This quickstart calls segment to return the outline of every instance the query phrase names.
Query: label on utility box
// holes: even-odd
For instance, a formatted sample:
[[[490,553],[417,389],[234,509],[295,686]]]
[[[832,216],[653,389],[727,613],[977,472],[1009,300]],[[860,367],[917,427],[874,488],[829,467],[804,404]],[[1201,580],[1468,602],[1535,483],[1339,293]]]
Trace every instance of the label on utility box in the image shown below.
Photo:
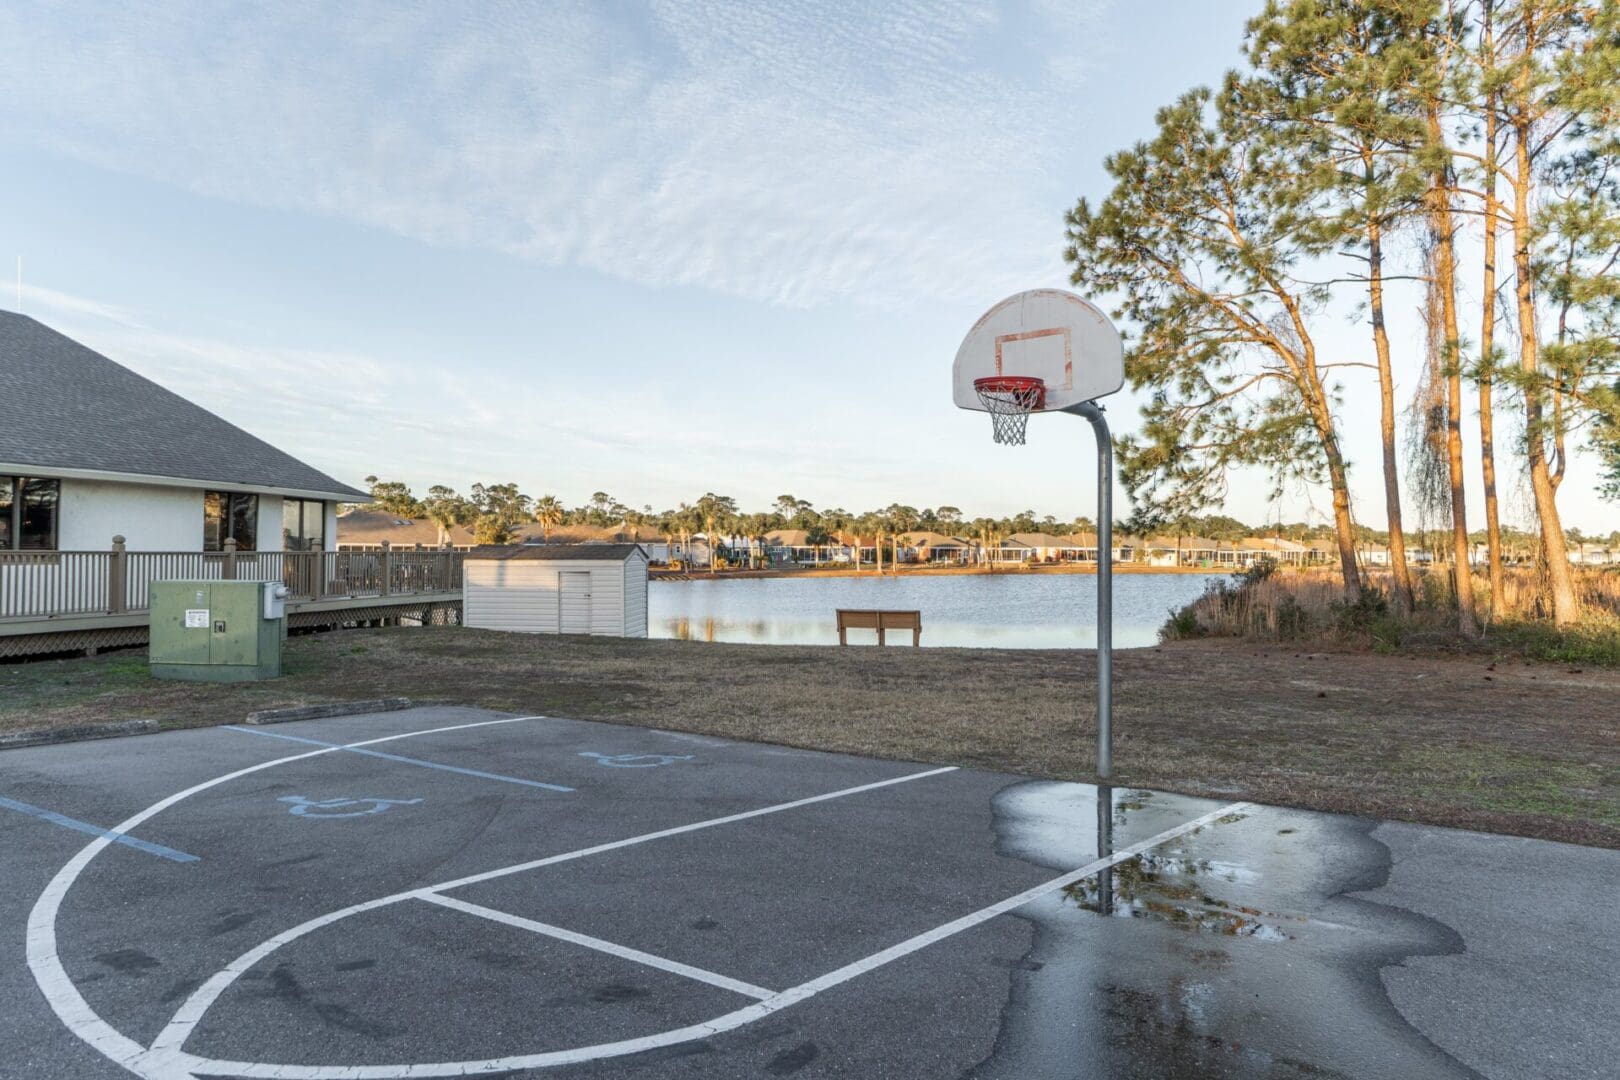
[[[185,613],[184,624],[185,628],[200,628],[207,629],[210,624],[210,613],[208,609],[187,609]]]

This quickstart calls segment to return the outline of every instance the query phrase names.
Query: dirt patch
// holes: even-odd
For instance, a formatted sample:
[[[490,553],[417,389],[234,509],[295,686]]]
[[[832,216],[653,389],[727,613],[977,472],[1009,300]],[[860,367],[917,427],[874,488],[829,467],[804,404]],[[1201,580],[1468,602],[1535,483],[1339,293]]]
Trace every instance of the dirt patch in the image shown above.
[[[255,709],[392,696],[618,722],[922,762],[976,766],[1047,778],[1091,780],[1094,729],[1092,654],[1078,651],[794,647],[527,636],[452,628],[358,630],[297,637],[288,642],[284,678],[269,683],[222,685],[151,680],[140,654],[0,666],[0,732],[155,718],[168,728],[239,722]],[[1620,848],[1620,672],[1555,664],[1292,650],[1216,641],[1191,641],[1116,655],[1116,782],[1187,793],[1369,815]]]

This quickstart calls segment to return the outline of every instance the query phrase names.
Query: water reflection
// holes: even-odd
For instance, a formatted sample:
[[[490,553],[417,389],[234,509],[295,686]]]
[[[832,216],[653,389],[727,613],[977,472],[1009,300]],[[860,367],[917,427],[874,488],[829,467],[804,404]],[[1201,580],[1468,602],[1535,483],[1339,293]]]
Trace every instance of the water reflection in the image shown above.
[[[1096,797],[1096,822],[1098,859],[1105,859],[1113,855],[1113,821],[1114,817],[1113,788],[1108,785],[1098,785]],[[1113,884],[1114,868],[1111,863],[1096,876],[1096,892],[1095,909],[1099,914],[1110,915],[1114,910]]]
[[[837,645],[834,611],[839,608],[878,608],[922,611],[924,647],[1089,648],[1095,645],[1095,579],[1088,575],[981,575],[914,578],[808,578],[654,581],[649,594],[649,624],[652,637],[711,642]],[[1133,575],[1122,575],[1115,581],[1115,644],[1123,648],[1151,645],[1169,612],[1196,597],[1216,575]],[[851,646],[875,644],[874,631],[851,631]]]
[[[1304,918],[1232,903],[1215,895],[1220,882],[1234,883],[1255,878],[1255,870],[1238,864],[1163,852],[1148,852],[1104,869],[1094,877],[1075,882],[1063,890],[1066,899],[1083,909],[1100,914],[1157,920],[1185,930],[1274,941],[1291,940],[1286,924],[1304,922]],[[1116,803],[1113,788],[1099,785],[1096,794],[1096,841],[1099,860],[1113,854],[1113,833],[1116,817],[1122,825],[1128,811],[1143,808],[1155,793],[1135,790]],[[1216,824],[1228,824],[1243,818],[1236,814],[1220,819]]]
[[[976,1080],[1085,1075],[1107,1080],[1142,1077],[1301,1080],[1355,1076],[1469,1077],[1472,1073],[1410,1025],[1391,1002],[1379,972],[1408,958],[1461,952],[1461,938],[1434,920],[1354,895],[1383,884],[1391,864],[1388,849],[1370,837],[1374,822],[1269,808],[1257,815],[1226,817],[1018,910],[1035,928],[1028,950],[1014,967],[993,1051],[964,1075]],[[1034,781],[1008,786],[994,799],[997,852],[1057,870],[1084,864],[1213,809],[1213,803],[1174,795]]]

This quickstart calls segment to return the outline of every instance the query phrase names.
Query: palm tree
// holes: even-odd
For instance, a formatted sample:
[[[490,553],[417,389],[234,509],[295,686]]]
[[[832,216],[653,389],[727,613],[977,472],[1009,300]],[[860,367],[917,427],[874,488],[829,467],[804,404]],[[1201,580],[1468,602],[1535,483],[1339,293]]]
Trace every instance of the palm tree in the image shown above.
[[[701,517],[695,508],[688,504],[682,502],[677,510],[670,512],[668,528],[682,540],[682,560],[684,568],[691,569],[691,543],[693,534],[702,526]]]
[[[767,513],[754,513],[739,519],[738,525],[745,533],[750,543],[750,562],[763,561],[766,536],[769,532],[778,527],[778,515]]]
[[[979,518],[972,524],[971,533],[979,541],[987,568],[990,572],[994,572],[995,562],[992,553],[999,545],[1001,529],[999,523],[989,518]]]
[[[549,531],[562,523],[565,512],[563,506],[557,498],[551,495],[545,495],[536,500],[533,513],[534,519],[542,528],[542,542],[549,540]]]
[[[712,573],[716,571],[715,558],[717,532],[721,529],[730,527],[737,513],[737,504],[734,498],[720,495],[710,492],[699,498],[695,508],[703,521],[709,554],[709,568]]]
[[[452,489],[435,484],[429,491],[427,499],[423,501],[424,515],[438,527],[438,542],[441,547],[448,546],[452,538],[452,531],[455,527],[469,525],[476,515],[473,507]]]

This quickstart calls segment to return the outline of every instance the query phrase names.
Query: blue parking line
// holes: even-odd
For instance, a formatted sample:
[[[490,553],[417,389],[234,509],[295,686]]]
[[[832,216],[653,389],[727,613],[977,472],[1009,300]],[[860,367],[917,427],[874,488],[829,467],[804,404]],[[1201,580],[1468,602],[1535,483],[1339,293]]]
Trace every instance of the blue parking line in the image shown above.
[[[372,750],[367,748],[350,746],[309,738],[232,725],[223,725],[227,730],[296,742],[370,756],[387,760],[455,773],[474,777],[568,793],[576,790],[569,787],[486,772]]]
[[[186,863],[200,861],[198,857],[121,833],[109,830],[38,807],[0,796],[0,808],[10,809],[57,825],[94,836],[107,838],[113,841],[175,862]]]

